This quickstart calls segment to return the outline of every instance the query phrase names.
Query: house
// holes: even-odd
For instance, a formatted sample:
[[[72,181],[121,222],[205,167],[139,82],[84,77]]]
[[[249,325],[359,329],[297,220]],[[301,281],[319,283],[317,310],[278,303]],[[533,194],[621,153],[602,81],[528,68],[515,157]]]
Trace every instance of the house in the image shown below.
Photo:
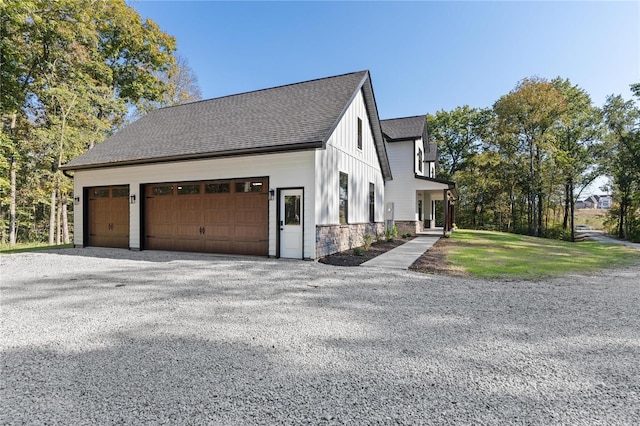
[[[576,209],[607,209],[611,208],[612,204],[612,199],[610,195],[591,195],[584,200],[576,202]]]
[[[612,207],[612,200],[611,196],[607,195],[600,195],[598,198],[598,208],[603,209],[608,209]]]
[[[394,145],[392,131],[387,142],[382,132],[369,71],[363,71],[154,110],[121,130],[105,141],[63,166],[65,173],[74,173],[74,245],[244,254],[303,259],[315,259],[362,244],[365,234],[378,235],[384,233],[386,187],[393,178],[387,148]],[[437,182],[425,179],[425,185],[418,190],[430,191]],[[393,204],[398,212],[402,201],[399,197]]]
[[[401,234],[408,233],[415,234],[435,226],[436,201],[443,199],[445,230],[452,230],[454,221],[454,209],[453,204],[457,195],[455,182],[435,178],[437,159],[437,144],[428,140],[426,117],[421,115],[412,117],[382,120],[381,124],[386,143],[388,157],[394,177],[385,187],[385,196],[387,220],[392,220]]]
[[[583,204],[585,209],[596,209],[598,208],[599,200],[599,196],[595,195],[592,195],[584,199]]]

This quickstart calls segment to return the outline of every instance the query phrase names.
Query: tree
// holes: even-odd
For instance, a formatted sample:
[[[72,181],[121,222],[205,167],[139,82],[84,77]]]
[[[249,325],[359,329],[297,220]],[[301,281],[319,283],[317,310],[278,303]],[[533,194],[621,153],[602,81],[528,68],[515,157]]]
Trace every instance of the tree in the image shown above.
[[[58,229],[56,240],[66,239],[67,229],[59,224],[65,221],[66,197],[71,191],[71,183],[63,177],[59,169],[60,165],[106,138],[121,123],[130,107],[160,100],[174,88],[159,75],[170,76],[176,65],[174,57],[175,39],[164,32],[151,20],[142,20],[134,9],[121,0],[60,0],[53,2],[46,0],[10,0],[0,3],[2,51],[0,72],[3,86],[1,91],[2,143],[3,156],[13,153],[18,162],[13,169],[25,173],[31,170],[32,176],[17,176],[17,183],[36,185],[25,192],[42,203],[40,196],[35,196],[39,185],[46,184],[51,195],[49,241],[53,242],[54,228]]]
[[[176,60],[175,65],[171,70],[158,73],[158,78],[166,83],[167,89],[161,98],[157,100],[147,100],[138,103],[130,121],[134,121],[150,111],[159,108],[187,103],[202,99],[202,93],[198,83],[198,77],[189,65],[187,59],[180,55],[176,54],[175,57]]]
[[[507,137],[501,139],[511,142],[516,141],[520,152],[526,156],[528,164],[528,230],[530,235],[539,236],[542,226],[543,200],[543,185],[541,177],[542,164],[548,157],[549,152],[548,133],[556,121],[566,110],[566,101],[550,81],[540,78],[534,77],[521,80],[514,90],[500,98],[494,105],[493,110],[496,115],[497,125],[500,133]]]
[[[553,130],[553,154],[554,163],[561,173],[564,187],[564,200],[563,229],[570,227],[570,240],[575,241],[574,224],[574,214],[576,197],[575,190],[577,184],[582,190],[591,183],[598,175],[598,171],[593,167],[599,138],[600,124],[602,120],[599,110],[593,106],[590,96],[582,89],[576,85],[572,85],[568,79],[562,79],[558,77],[552,81],[557,91],[564,97],[566,104],[566,111],[558,119]]]
[[[622,238],[640,239],[640,224],[638,219],[640,204],[640,110],[633,101],[626,101],[620,95],[608,97],[603,108],[604,120],[608,130],[606,141],[609,157],[605,167],[613,182],[614,198],[618,202],[617,209],[617,235]]]
[[[439,162],[439,176],[446,179],[451,179],[460,170],[465,168],[467,164],[476,153],[480,145],[482,138],[481,134],[486,120],[486,111],[472,108],[466,105],[447,112],[443,110],[436,112],[435,116],[428,115],[427,119],[428,131],[430,139],[438,144]]]

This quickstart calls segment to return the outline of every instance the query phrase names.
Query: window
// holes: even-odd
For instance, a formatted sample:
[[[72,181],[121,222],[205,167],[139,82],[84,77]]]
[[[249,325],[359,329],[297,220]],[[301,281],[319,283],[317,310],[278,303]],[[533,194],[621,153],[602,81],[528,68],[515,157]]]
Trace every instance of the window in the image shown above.
[[[238,193],[259,192],[263,192],[263,182],[259,181],[246,181],[242,182],[236,182],[235,192]]]
[[[195,195],[200,193],[200,185],[198,184],[189,184],[187,185],[180,185],[177,187],[178,191],[178,195]]]
[[[357,146],[359,150],[362,150],[362,120],[363,119],[359,118],[357,120]]]
[[[230,184],[228,183],[209,183],[205,184],[205,193],[207,194],[228,193],[230,192]]]
[[[348,174],[340,172],[339,179],[339,220],[340,224],[348,224]]]
[[[153,189],[153,195],[157,196],[172,195],[173,193],[173,186],[171,185],[163,185],[161,186],[154,186]]]
[[[286,195],[285,198],[285,206],[284,204],[285,212],[285,225],[296,226],[301,224],[300,213],[301,195]]]
[[[109,196],[109,189],[107,188],[101,188],[99,189],[94,189],[93,192],[92,196],[95,198],[108,198]]]
[[[130,196],[129,195],[129,188],[127,187],[120,187],[116,188],[112,188],[112,197],[118,198],[122,198]]]
[[[369,183],[369,222],[371,223],[375,222],[375,187],[374,183]]]
[[[422,148],[421,150],[419,147],[417,156],[418,158],[418,171],[421,172],[423,171],[423,155]]]

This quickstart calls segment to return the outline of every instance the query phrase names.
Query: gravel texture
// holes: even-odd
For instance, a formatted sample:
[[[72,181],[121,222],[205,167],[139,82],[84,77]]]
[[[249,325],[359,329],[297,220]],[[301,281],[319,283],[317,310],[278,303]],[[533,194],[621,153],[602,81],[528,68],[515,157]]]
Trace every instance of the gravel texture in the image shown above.
[[[310,262],[87,248],[0,256],[1,279],[0,344],[1,357],[0,424],[521,424],[636,425],[640,423],[640,267],[538,282],[486,281],[365,268],[341,268]]]

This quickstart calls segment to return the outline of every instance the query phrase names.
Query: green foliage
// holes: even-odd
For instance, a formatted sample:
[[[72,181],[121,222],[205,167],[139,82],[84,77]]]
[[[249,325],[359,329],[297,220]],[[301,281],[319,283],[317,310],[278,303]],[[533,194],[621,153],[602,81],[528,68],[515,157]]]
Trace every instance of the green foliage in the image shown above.
[[[392,229],[392,235],[395,239],[398,235],[398,230],[396,225],[394,224],[393,228]]]
[[[403,233],[402,236],[402,238],[409,238],[413,235],[411,233],[407,232],[408,233]]]
[[[353,249],[353,254],[357,256],[363,256],[364,254],[364,249],[360,247],[357,247]]]
[[[607,160],[604,166],[607,173],[612,179],[612,185],[614,204],[611,214],[616,216],[608,223],[615,224],[614,234],[622,238],[633,239],[637,240],[640,235],[640,119],[640,108],[632,101],[626,101],[620,96],[609,96],[603,108],[604,120],[608,130],[605,141],[607,156]]]
[[[134,9],[121,0],[106,0],[97,2],[90,0],[5,0],[0,2],[1,67],[0,114],[2,128],[0,134],[0,199],[0,218],[4,229],[8,214],[8,177],[6,158],[12,155],[17,161],[17,211],[18,235],[24,238],[41,238],[46,231],[47,213],[55,216],[56,206],[49,206],[52,192],[58,199],[71,198],[72,182],[61,174],[59,167],[103,140],[121,126],[129,109],[136,106],[162,100],[168,92],[184,96],[172,77],[180,67],[174,58],[176,39],[163,32],[152,20],[143,20]]]
[[[491,109],[479,110],[463,107],[447,112],[442,111],[427,119],[432,140],[437,140],[442,168],[438,175],[456,182],[460,193],[460,198],[456,203],[456,222],[465,228],[498,230],[535,235],[565,238],[566,231],[559,232],[556,227],[571,231],[571,211],[578,193],[603,172],[598,165],[606,162],[607,151],[602,144],[602,113],[594,107],[588,94],[565,79],[557,78],[551,81],[535,77],[522,80],[511,92],[499,98]],[[436,207],[436,220],[442,224],[442,207]]]
[[[430,140],[438,144],[438,176],[445,179],[450,179],[460,170],[466,169],[468,163],[479,150],[483,135],[489,115],[487,110],[479,110],[466,105],[448,112],[443,110],[436,112],[435,116],[428,115],[427,119],[428,131]]]
[[[365,233],[363,237],[364,245],[363,243],[364,250],[369,250],[371,246],[373,241],[373,237],[371,234],[367,233]]]
[[[385,232],[385,237],[386,241],[391,242],[394,240],[393,234],[391,229],[387,228]]]

